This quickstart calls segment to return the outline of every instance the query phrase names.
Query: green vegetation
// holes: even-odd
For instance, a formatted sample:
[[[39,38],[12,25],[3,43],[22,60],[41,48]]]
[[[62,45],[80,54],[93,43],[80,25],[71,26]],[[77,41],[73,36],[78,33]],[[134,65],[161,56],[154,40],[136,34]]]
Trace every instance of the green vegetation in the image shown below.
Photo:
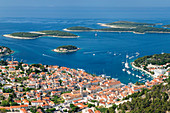
[[[155,33],[159,32],[157,33],[162,32],[170,32],[170,29],[166,29],[153,27],[137,27],[135,28],[130,28],[132,29],[128,28],[108,28],[98,29],[101,31],[108,31],[121,32],[121,31],[124,32],[122,31],[126,32],[130,32],[143,33],[151,33],[151,32]]]
[[[64,36],[70,37],[68,36],[73,37],[79,37],[77,35],[67,32],[55,30],[46,30],[42,31],[38,31],[37,33],[35,32],[30,32],[32,33],[28,32],[20,32],[9,34],[10,35],[16,37],[21,37],[22,38],[23,36],[23,39],[26,38],[34,39],[40,37],[45,36],[49,36],[62,37],[66,37]]]
[[[56,30],[46,30],[44,31],[37,31],[40,32],[45,33],[45,35],[58,36],[77,36],[77,35],[67,32],[60,31]]]
[[[4,66],[8,65],[7,61],[1,60],[0,63],[0,65]]]
[[[97,108],[96,106],[96,109],[103,113],[115,113],[115,109],[117,108],[117,105],[113,104],[112,107],[108,108],[103,107],[99,107]]]
[[[135,84],[136,85],[144,85],[146,83],[141,83],[137,81]]]
[[[75,46],[70,45],[66,45],[64,46],[60,46],[55,49],[61,49],[59,48],[70,50],[76,50],[78,48]]]
[[[6,109],[0,109],[0,113],[6,113]]]
[[[170,63],[170,54],[169,53],[166,53],[162,54],[156,54],[148,56],[146,56],[139,58],[134,61],[135,65],[139,67],[142,65],[147,65],[151,63],[151,64],[156,65],[163,65],[167,63]]]
[[[169,96],[170,96],[168,92],[170,91],[170,78],[165,81],[169,84],[165,85],[162,84],[153,86],[151,90],[143,90],[140,92],[132,94],[134,96],[131,96],[132,100],[131,102],[127,102],[119,105],[118,109],[119,109],[123,112],[127,111],[127,110],[131,112],[129,113],[165,113],[166,111],[170,111],[170,103]]]
[[[48,109],[47,108],[46,113],[52,113],[57,109],[53,108],[50,108],[52,109]]]
[[[170,28],[170,25],[165,25],[163,26],[161,27],[165,27]]]
[[[88,106],[89,108],[94,107],[96,106],[92,104],[88,104]]]
[[[120,27],[132,27],[145,26],[154,26],[155,24],[141,23],[136,22],[124,21],[118,21],[110,23],[106,24],[108,25],[114,25]]]
[[[79,107],[74,105],[75,104],[70,104],[71,111],[69,112],[77,112],[79,109]]]
[[[50,100],[52,101],[56,104],[64,103],[64,99],[60,97],[56,96],[52,96],[54,97]]]
[[[15,82],[20,83],[24,82],[23,81],[28,79],[28,77],[18,77],[20,78],[15,78]]]
[[[42,36],[42,34],[37,34],[25,32],[19,32],[17,33],[13,33],[9,35],[13,36],[22,37],[32,38],[36,38]]]
[[[67,93],[71,93],[71,91],[64,91],[66,92],[61,92],[61,94]]]
[[[2,100],[1,104],[0,105],[5,107],[8,106],[15,106],[19,105],[15,102],[13,102],[13,98],[17,96],[13,93],[14,94],[10,94],[7,100]]]
[[[3,93],[10,93],[14,92],[14,90],[9,88],[8,89],[4,89],[3,87]]]
[[[160,33],[158,32],[170,32],[170,29],[159,28],[153,27],[137,27],[137,28],[133,30],[136,32],[142,33],[146,33],[155,32],[156,34],[156,32]]]
[[[13,51],[9,48],[4,46],[0,46],[0,57],[12,54],[14,51]]]
[[[86,27],[76,26],[74,27],[70,27],[66,29],[70,30],[94,30],[94,29]]]
[[[159,28],[153,27],[141,26],[139,26],[135,28],[109,28],[95,29],[89,28],[88,32],[89,31],[96,31],[111,32],[128,32],[143,33],[158,33],[162,32],[163,33],[168,33],[166,32],[170,33],[170,29]],[[76,27],[73,27],[69,28],[66,29],[70,30],[79,30],[83,31],[85,29],[79,29],[81,28],[77,29]]]
[[[77,30],[82,31],[86,30],[91,31],[96,31],[111,32],[127,32],[142,33],[170,33],[170,29],[167,29],[154,27],[152,27],[156,25],[155,24],[141,23],[134,22],[122,21],[118,21],[116,22],[105,24],[109,26],[110,24],[110,28],[95,29],[91,28],[78,26],[66,28],[69,30],[75,30],[75,31]],[[112,26],[115,26],[115,28],[112,28]]]

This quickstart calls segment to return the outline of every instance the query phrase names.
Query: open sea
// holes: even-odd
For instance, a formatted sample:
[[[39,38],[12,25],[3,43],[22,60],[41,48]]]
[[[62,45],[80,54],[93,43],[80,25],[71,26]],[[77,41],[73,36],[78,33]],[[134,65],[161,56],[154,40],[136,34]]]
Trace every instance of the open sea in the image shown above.
[[[140,22],[155,23],[170,24],[170,8],[158,8],[152,10],[151,8],[146,9],[146,8],[135,10],[130,8],[124,9],[116,9],[113,8],[100,11],[102,9],[93,9],[92,11],[83,9],[76,12],[74,8],[74,10],[63,10],[58,13],[56,8],[55,10],[49,9],[41,14],[42,10],[32,13],[28,16],[28,14],[17,14],[9,16],[5,12],[4,16],[0,15],[0,45],[6,46],[10,48],[16,52],[12,55],[14,59],[20,61],[31,64],[34,63],[39,63],[51,65],[55,65],[64,66],[72,68],[78,68],[83,69],[88,72],[98,75],[103,74],[116,78],[122,82],[126,84],[130,82],[134,83],[138,81],[142,82],[153,79],[146,74],[141,81],[136,75],[142,76],[142,72],[129,69],[132,74],[127,74],[127,72],[122,71],[125,65],[121,62],[126,62],[126,55],[133,56],[135,57],[127,60],[129,63],[138,58],[146,55],[159,54],[163,52],[166,53],[170,53],[170,34],[144,34],[122,33],[102,32],[98,32],[96,37],[95,34],[97,32],[72,32],[80,36],[79,38],[75,39],[65,39],[50,37],[43,37],[33,40],[22,40],[3,37],[2,35],[15,32],[23,32],[45,30],[61,30],[68,27],[77,26],[82,26],[94,28],[103,28],[96,23],[107,23],[120,20]],[[65,54],[56,53],[50,50],[62,45],[74,45],[82,49],[78,51],[73,53]],[[11,56],[7,56],[2,59],[11,59]],[[6,10],[3,10],[10,14],[10,9]],[[136,57],[136,53],[137,51],[140,55]],[[3,14],[2,8],[0,14]],[[157,27],[162,27],[158,25]]]

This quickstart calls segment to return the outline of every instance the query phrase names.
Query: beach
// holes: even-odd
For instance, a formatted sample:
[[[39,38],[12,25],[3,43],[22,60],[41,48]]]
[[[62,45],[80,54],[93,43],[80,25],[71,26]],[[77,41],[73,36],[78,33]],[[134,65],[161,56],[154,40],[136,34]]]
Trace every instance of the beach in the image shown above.
[[[30,37],[23,37],[13,36],[9,34],[4,34],[6,35],[2,35],[5,37],[17,39],[35,39],[39,37],[32,38]]]

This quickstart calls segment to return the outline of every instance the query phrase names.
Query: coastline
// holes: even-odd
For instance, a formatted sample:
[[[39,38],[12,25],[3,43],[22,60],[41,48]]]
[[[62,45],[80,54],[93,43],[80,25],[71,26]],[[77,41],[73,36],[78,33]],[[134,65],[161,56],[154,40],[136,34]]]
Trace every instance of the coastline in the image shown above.
[[[97,30],[69,30],[66,28],[62,30],[64,30],[64,31],[77,32],[84,32],[95,31],[99,31]]]
[[[4,34],[6,35],[1,35],[8,38],[21,39],[29,39],[27,40],[32,39],[36,39],[40,37],[35,37],[33,38],[29,37],[25,37],[13,36],[9,34]],[[51,37],[64,38],[77,38],[81,36],[58,36],[48,35],[44,35],[44,36]],[[43,36],[39,36],[42,37],[43,37]],[[37,32],[36,34],[38,34]],[[30,33],[31,33],[31,32],[30,31]]]
[[[154,78],[154,75],[147,71],[139,67],[136,67],[134,64],[134,62],[131,62],[132,67],[136,69],[140,70],[146,73],[147,74],[148,74]]]
[[[41,34],[48,37],[52,37],[63,38],[77,38],[81,36],[60,36],[50,35],[46,35],[46,33],[33,31],[34,32],[30,32],[30,33]]]
[[[114,25],[110,25],[101,23],[97,23],[98,25],[106,27],[117,28],[137,28],[135,27],[122,27]]]
[[[168,33],[169,35],[170,32],[165,32],[159,31],[161,32],[157,31],[159,32],[154,31],[150,31],[142,33],[133,31],[114,31],[100,30],[73,30],[63,29],[64,31],[77,32],[123,32],[127,33],[125,32],[129,33],[140,34],[153,33],[158,33],[163,34],[164,32],[164,34]]]
[[[6,35],[2,35],[2,36],[10,38],[19,39],[35,39],[40,37],[30,38],[32,37],[23,37],[13,36],[9,34],[4,34]]]
[[[12,53],[6,53],[2,55],[1,53],[0,56],[1,57],[2,57],[10,55],[14,53],[15,51],[10,52]]]

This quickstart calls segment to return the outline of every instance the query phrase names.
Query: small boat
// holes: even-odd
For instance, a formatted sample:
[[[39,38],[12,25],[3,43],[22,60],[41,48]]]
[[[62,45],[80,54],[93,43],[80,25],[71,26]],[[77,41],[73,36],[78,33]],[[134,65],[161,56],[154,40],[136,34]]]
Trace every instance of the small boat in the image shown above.
[[[97,35],[97,33],[95,33],[95,38]]]
[[[92,55],[95,56],[95,54]]]
[[[134,76],[134,73],[131,75]]]
[[[135,58],[133,57],[135,56],[131,56],[131,57],[128,58],[130,59]]]
[[[132,73],[128,70],[127,73],[130,74]]]
[[[122,69],[122,71],[126,71],[126,69]]]
[[[127,56],[126,54],[126,58],[129,58],[128,54]]]
[[[141,75],[144,76],[144,74]]]
[[[136,77],[139,77],[137,74]]]

